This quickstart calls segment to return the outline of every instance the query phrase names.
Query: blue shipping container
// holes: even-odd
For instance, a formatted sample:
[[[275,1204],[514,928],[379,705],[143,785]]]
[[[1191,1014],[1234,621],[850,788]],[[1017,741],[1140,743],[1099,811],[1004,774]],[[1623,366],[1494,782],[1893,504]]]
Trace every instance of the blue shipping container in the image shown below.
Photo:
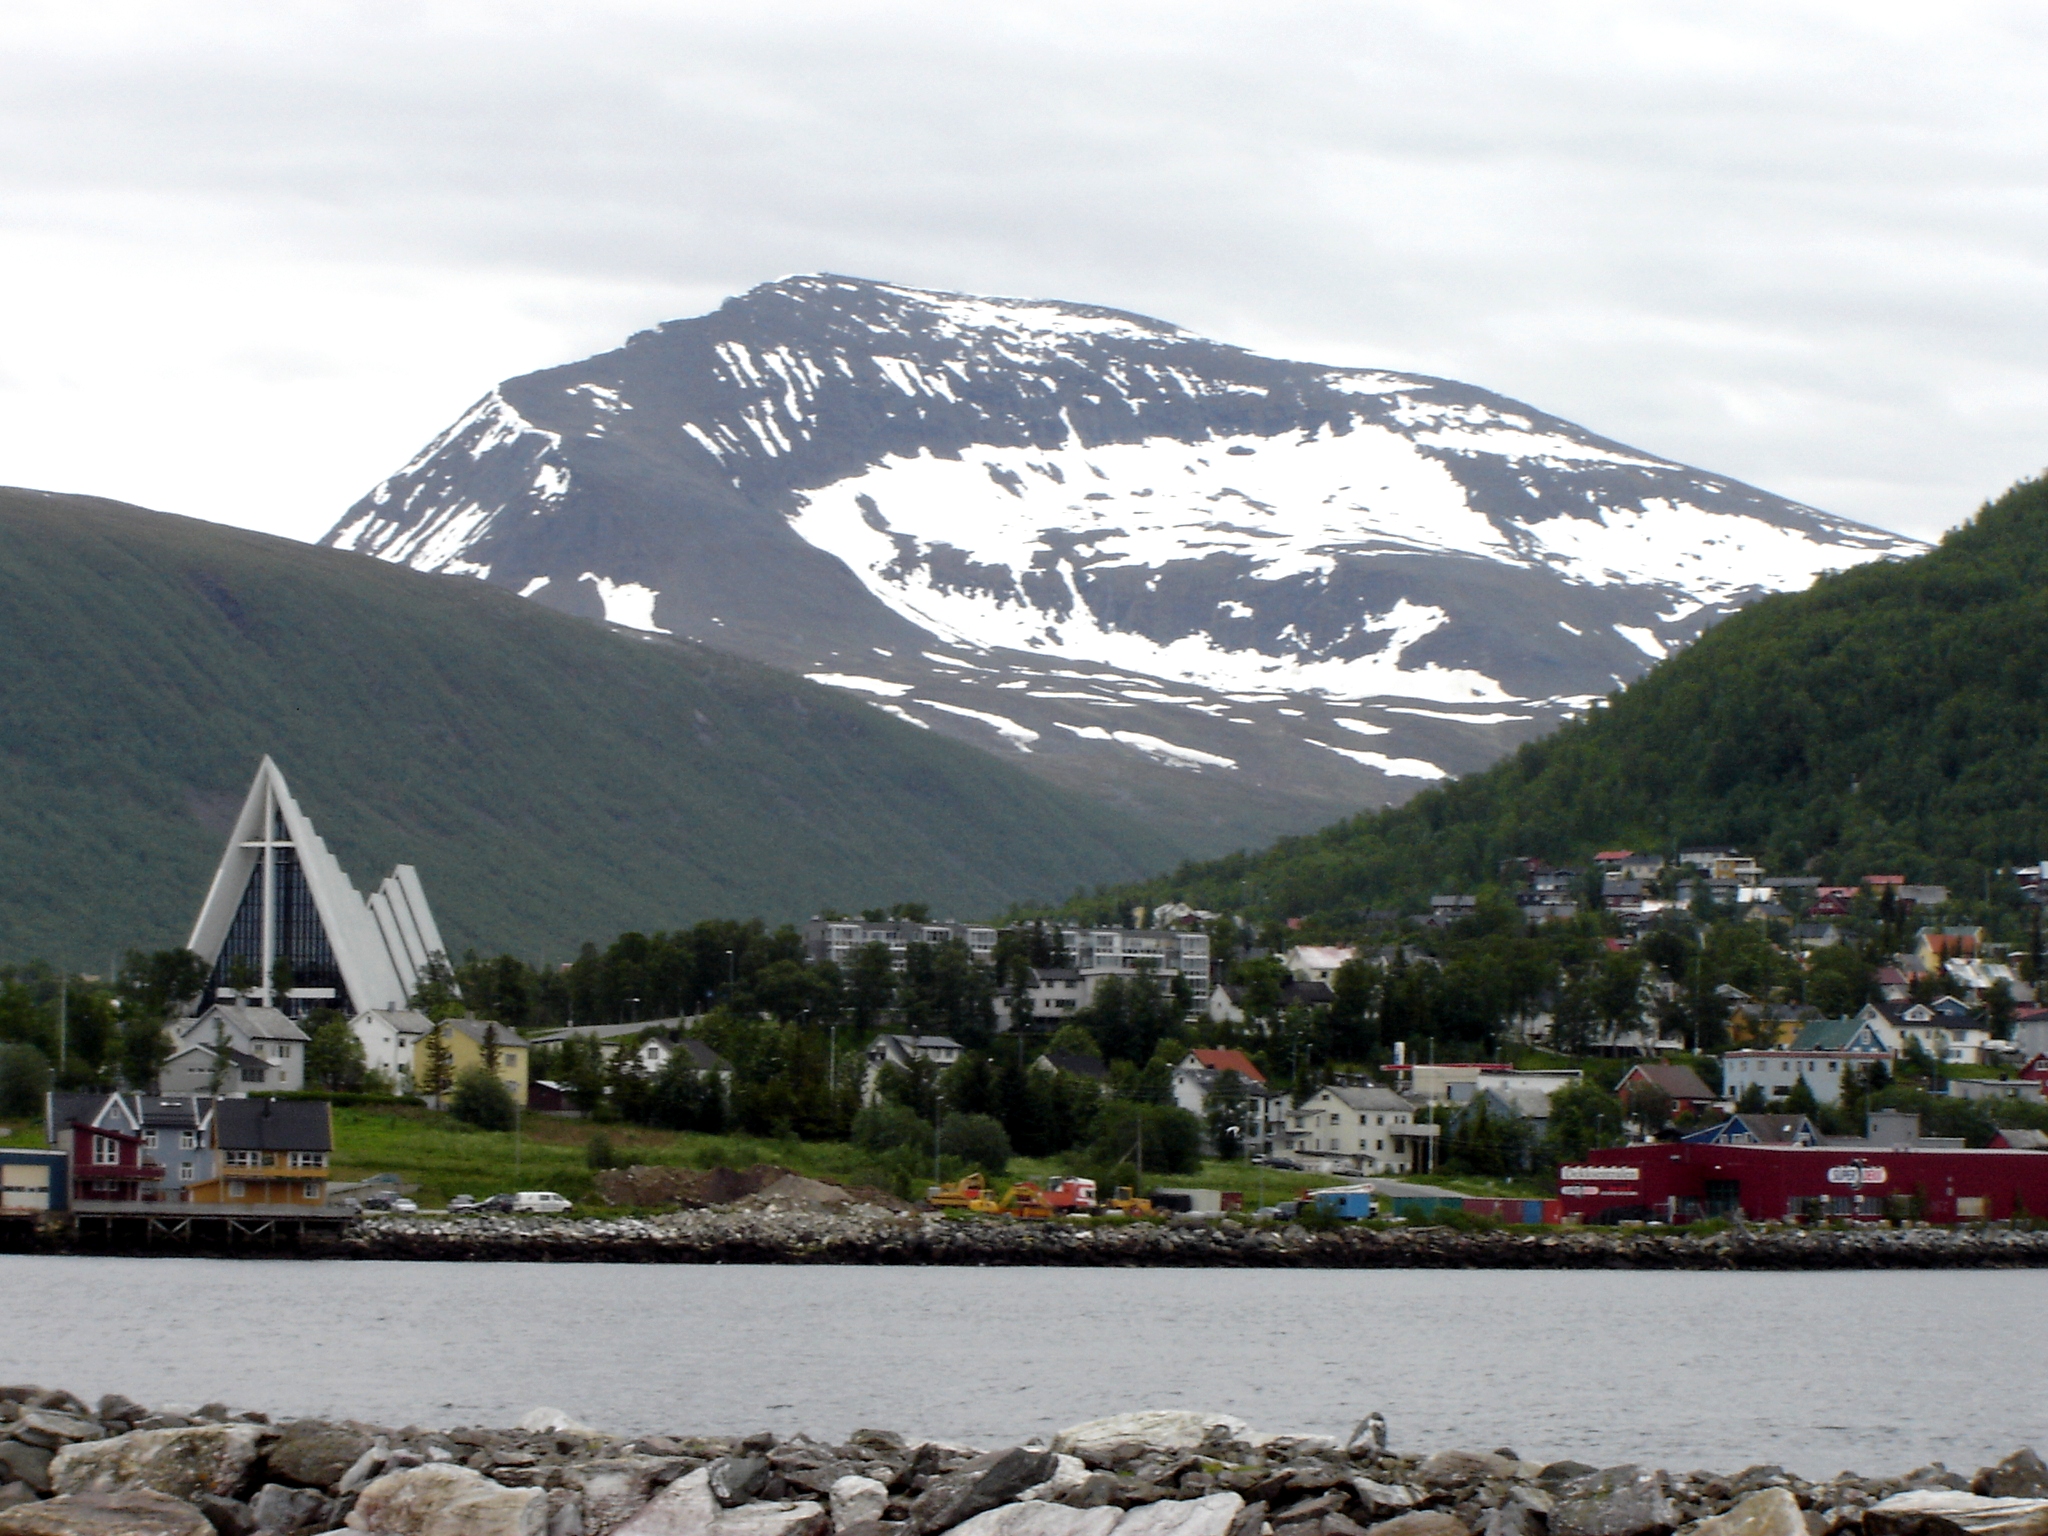
[[[1313,1198],[1321,1212],[1336,1218],[1348,1220],[1369,1219],[1375,1214],[1373,1194],[1369,1190],[1340,1188],[1316,1191]]]

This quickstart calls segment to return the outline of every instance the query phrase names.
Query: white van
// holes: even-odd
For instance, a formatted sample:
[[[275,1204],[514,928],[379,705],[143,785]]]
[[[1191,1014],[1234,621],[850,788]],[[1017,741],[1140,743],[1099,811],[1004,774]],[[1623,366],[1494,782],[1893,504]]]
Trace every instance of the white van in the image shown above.
[[[547,1192],[522,1191],[513,1194],[509,1210],[515,1214],[560,1214],[573,1210],[573,1203],[557,1193]]]

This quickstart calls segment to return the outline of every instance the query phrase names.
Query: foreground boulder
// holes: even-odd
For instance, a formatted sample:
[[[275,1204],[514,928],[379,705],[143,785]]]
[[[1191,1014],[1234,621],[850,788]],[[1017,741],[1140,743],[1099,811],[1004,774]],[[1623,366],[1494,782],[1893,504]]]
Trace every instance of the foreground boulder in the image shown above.
[[[2048,1465],[2030,1448],[2023,1448],[1993,1467],[1980,1471],[1972,1482],[1971,1491],[1981,1496],[2032,1498],[2048,1497]]]
[[[933,1482],[910,1508],[909,1529],[917,1536],[934,1536],[986,1511],[1018,1499],[1020,1495],[1050,1480],[1058,1470],[1058,1456],[1053,1452],[1015,1448],[969,1462],[963,1468]]]
[[[1632,1464],[1601,1470],[1569,1481],[1560,1488],[1549,1522],[1550,1536],[1662,1536],[1682,1524],[1682,1516],[1666,1491],[1663,1475]]]
[[[376,1536],[544,1536],[547,1522],[547,1500],[541,1490],[506,1488],[464,1466],[435,1465],[406,1469],[379,1477],[364,1488],[345,1523],[348,1529]]]
[[[1750,1495],[1725,1513],[1701,1522],[1693,1536],[1809,1536],[1805,1518],[1795,1497],[1787,1489],[1772,1487]]]
[[[203,1494],[232,1499],[246,1483],[266,1436],[274,1432],[247,1424],[205,1424],[190,1427],[136,1431],[110,1439],[71,1444],[61,1451],[51,1465],[51,1481],[58,1494],[111,1493],[142,1487],[190,1504]]]
[[[1242,1498],[1234,1492],[1224,1492],[1190,1500],[1170,1500],[1141,1505],[1126,1512],[1115,1528],[1116,1536],[1229,1536],[1244,1506]]]
[[[349,1426],[310,1419],[296,1421],[288,1425],[265,1453],[265,1467],[275,1479],[307,1487],[334,1489],[372,1445],[371,1436]]]
[[[1867,1536],[2048,1536],[2048,1499],[1988,1497],[1949,1489],[1913,1489],[1881,1501],[1865,1512],[1863,1526]]]
[[[0,1536],[215,1536],[215,1528],[193,1505],[151,1490],[139,1488],[120,1492],[69,1494],[0,1511]]]
[[[1130,1460],[1147,1451],[1179,1451],[1199,1448],[1213,1435],[1224,1441],[1244,1441],[1252,1437],[1249,1424],[1227,1415],[1176,1410],[1145,1410],[1105,1417],[1072,1426],[1055,1435],[1051,1450],[1079,1457],[1091,1465],[1106,1465],[1119,1460]]]
[[[1108,1536],[1123,1517],[1122,1510],[1109,1506],[1084,1509],[1040,1501],[1003,1506],[978,1515],[955,1528],[954,1536]]]

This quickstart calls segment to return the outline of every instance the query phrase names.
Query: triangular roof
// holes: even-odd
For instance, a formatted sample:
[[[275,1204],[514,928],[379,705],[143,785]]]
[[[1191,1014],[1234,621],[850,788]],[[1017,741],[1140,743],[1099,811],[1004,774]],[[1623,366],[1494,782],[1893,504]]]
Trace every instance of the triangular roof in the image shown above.
[[[1868,1021],[1855,1017],[1812,1020],[1803,1025],[1791,1049],[1802,1051],[1842,1051],[1860,1049],[1876,1052],[1886,1050]]]
[[[400,864],[368,901],[361,895],[291,793],[278,766],[267,754],[260,762],[186,946],[211,965],[217,964],[254,880],[261,881],[268,850],[290,847],[353,1009],[400,1008],[412,996],[429,955],[446,951],[413,867]],[[258,966],[258,999],[267,1006],[275,1002],[268,965]]]
[[[1232,1049],[1195,1048],[1189,1053],[1201,1067],[1219,1072],[1230,1071],[1249,1081],[1264,1084],[1266,1080],[1263,1074],[1242,1051]]]
[[[1661,1090],[1670,1098],[1679,1101],[1709,1101],[1718,1097],[1690,1067],[1671,1063],[1640,1062],[1633,1065],[1617,1085],[1617,1093],[1638,1077]]]

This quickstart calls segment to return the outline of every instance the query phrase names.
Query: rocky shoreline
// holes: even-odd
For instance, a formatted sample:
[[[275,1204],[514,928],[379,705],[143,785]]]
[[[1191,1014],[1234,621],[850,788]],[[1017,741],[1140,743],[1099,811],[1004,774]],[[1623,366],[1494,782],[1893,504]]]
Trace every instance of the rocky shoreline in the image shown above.
[[[1096,1267],[1584,1269],[1741,1270],[2023,1268],[2048,1266],[2048,1232],[1980,1228],[1820,1229],[1751,1226],[1694,1237],[1670,1228],[1570,1228],[1478,1231],[1426,1226],[1380,1230],[1345,1227],[1318,1229],[1212,1220],[1019,1222],[1006,1219],[955,1219],[862,1205],[749,1202],[740,1205],[643,1217],[379,1216],[287,1249],[240,1249],[251,1256],[582,1263],[905,1265]],[[69,1240],[66,1251],[170,1252],[161,1241],[114,1250]]]
[[[223,1406],[153,1411],[117,1395],[92,1406],[62,1390],[0,1386],[0,1536],[749,1536],[2038,1536],[2048,1528],[2048,1467],[2029,1449],[1967,1477],[1936,1464],[1888,1478],[1847,1473],[1813,1483],[1766,1464],[1731,1473],[1522,1461],[1511,1448],[1404,1455],[1388,1449],[1384,1421],[1370,1414],[1343,1444],[1326,1437],[1261,1434],[1229,1416],[1172,1411],[1129,1413],[1070,1427],[1050,1442],[984,1450],[859,1429],[840,1444],[770,1434],[613,1436],[542,1408],[509,1429],[428,1429],[306,1419],[281,1423]]]

